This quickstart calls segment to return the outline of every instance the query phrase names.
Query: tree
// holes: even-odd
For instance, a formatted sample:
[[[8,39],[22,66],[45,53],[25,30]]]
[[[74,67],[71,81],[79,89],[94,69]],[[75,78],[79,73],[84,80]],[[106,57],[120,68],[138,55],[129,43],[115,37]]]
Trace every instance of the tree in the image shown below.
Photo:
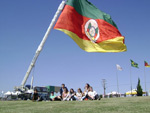
[[[140,84],[140,79],[138,78],[137,91],[137,96],[142,96],[143,94],[143,90]]]

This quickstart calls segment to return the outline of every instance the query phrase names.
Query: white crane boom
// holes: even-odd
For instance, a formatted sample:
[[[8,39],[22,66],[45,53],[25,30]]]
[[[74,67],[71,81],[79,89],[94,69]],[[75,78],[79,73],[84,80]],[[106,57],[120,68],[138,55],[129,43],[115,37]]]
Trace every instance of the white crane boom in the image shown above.
[[[47,39],[50,32],[53,27],[53,25],[54,25],[56,20],[59,15],[59,14],[63,9],[65,5],[66,1],[67,0],[63,0],[59,6],[57,11],[54,16],[46,32],[43,38],[43,39],[37,49],[34,57],[33,58],[31,63],[27,71],[23,80],[21,84],[22,89],[23,88],[29,76],[31,71],[34,66],[39,55],[42,50],[43,47]]]

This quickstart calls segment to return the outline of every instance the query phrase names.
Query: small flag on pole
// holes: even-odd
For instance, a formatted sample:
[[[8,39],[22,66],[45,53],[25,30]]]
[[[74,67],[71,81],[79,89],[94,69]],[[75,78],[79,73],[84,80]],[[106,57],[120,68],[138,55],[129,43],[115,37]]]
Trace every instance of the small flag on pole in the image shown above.
[[[63,32],[69,36],[77,43],[80,48],[88,52],[122,52],[127,50],[126,47],[126,46],[124,43],[124,36],[122,36],[117,27],[117,26],[111,18],[110,15],[103,12],[98,9],[91,3],[87,0],[67,0],[66,4],[61,14],[54,27],[54,28]]]
[[[144,63],[145,67],[150,67],[150,63],[149,65],[145,60]]]
[[[122,71],[123,70],[121,66],[117,64],[116,63],[117,70]]]
[[[139,68],[137,62],[136,64],[133,60],[129,60],[131,61],[131,66],[134,67]]]

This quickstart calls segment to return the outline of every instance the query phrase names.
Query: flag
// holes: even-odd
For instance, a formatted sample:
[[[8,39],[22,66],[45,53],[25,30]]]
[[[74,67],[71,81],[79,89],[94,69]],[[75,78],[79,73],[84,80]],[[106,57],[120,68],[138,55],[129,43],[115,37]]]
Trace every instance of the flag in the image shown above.
[[[122,67],[120,65],[116,64],[117,70],[122,71]]]
[[[150,67],[150,66],[145,60],[144,63],[145,67]]]
[[[61,31],[68,35],[77,43],[80,48],[88,52],[121,52],[126,51],[126,46],[124,43],[124,36],[122,36],[113,20],[111,19],[110,15],[103,12],[98,9],[91,3],[87,0],[67,0],[66,4],[63,10],[54,27],[54,29],[60,30]]]
[[[134,67],[139,68],[137,62],[136,64],[133,60],[129,60],[131,61],[131,66]]]

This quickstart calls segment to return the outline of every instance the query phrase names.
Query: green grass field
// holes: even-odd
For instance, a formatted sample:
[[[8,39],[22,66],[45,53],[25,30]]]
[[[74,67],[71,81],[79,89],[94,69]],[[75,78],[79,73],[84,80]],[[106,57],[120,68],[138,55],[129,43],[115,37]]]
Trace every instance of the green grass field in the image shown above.
[[[98,100],[94,101],[80,101],[82,102],[74,101],[68,101],[50,102],[52,101],[46,102],[41,102],[23,101],[0,101],[0,113],[150,113],[150,97],[128,97],[126,98],[117,98],[101,99],[99,102]]]

